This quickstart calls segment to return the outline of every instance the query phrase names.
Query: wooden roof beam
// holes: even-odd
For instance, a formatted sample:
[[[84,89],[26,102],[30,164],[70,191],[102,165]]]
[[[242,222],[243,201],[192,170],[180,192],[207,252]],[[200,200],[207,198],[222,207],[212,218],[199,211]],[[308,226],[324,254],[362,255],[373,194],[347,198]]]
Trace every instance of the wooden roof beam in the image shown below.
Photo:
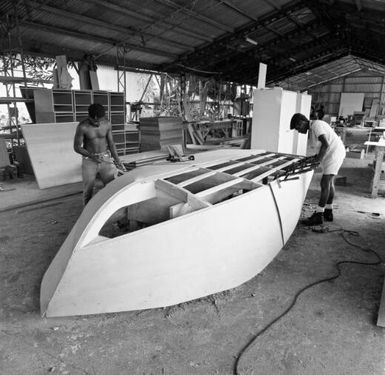
[[[225,25],[214,20],[196,11],[191,10],[187,7],[182,7],[178,4],[171,0],[153,0],[161,4],[172,8],[179,12],[181,12],[201,21],[205,23],[213,26],[227,32],[233,32],[233,28],[227,25]]]
[[[271,84],[277,81],[305,72],[323,65],[327,63],[338,59],[349,54],[349,49],[342,47],[338,49],[335,45],[334,48],[325,51],[312,57],[299,62],[297,65],[293,67],[289,70],[287,68],[281,69],[276,69],[275,71],[269,70],[268,75],[267,84]]]
[[[39,30],[43,30],[49,32],[58,33],[81,39],[84,39],[99,43],[103,43],[115,46],[122,44],[124,44],[127,48],[159,56],[167,57],[171,59],[176,59],[177,55],[160,50],[151,48],[144,47],[129,43],[124,42],[117,40],[111,39],[89,34],[77,32],[75,31],[55,26],[34,22],[27,21],[23,21],[20,25],[25,26]]]
[[[116,31],[118,32],[135,36],[142,36],[158,40],[166,44],[172,45],[179,48],[194,50],[189,45],[161,37],[154,34],[149,33],[136,30],[132,28],[128,28],[119,26],[86,16],[74,13],[61,9],[46,5],[42,6],[38,3],[34,1],[29,1],[30,5],[35,9],[38,8],[50,14],[54,14],[74,20],[94,25]]]
[[[220,4],[222,4],[231,9],[235,12],[241,15],[250,20],[255,22],[259,22],[259,19],[255,17],[251,16],[246,12],[237,7],[226,0],[215,0]],[[262,27],[263,27],[276,35],[281,36],[282,36],[282,33],[281,33],[276,30],[272,28],[267,25],[263,24]]]
[[[340,58],[340,51],[343,51],[344,55],[348,55],[348,49],[340,47],[338,43],[336,44],[330,45],[329,49],[322,52],[318,53],[311,57],[298,61],[294,64],[290,64],[290,66],[278,67],[271,63],[270,63],[268,71],[268,84],[279,81],[298,74],[312,69],[315,67],[321,66],[325,64],[325,59],[330,60],[334,60],[333,56],[337,54]],[[251,69],[251,61],[244,61],[237,64],[231,63],[233,67],[234,71],[240,72],[242,73],[237,76],[231,78],[237,82],[246,82],[249,84],[257,84],[257,62],[255,62],[255,69]]]
[[[266,51],[271,50],[274,54],[274,46],[278,45],[281,43],[287,43],[288,39],[296,37],[300,37],[303,35],[307,35],[312,30],[322,25],[318,22],[316,23],[312,23],[305,25],[300,29],[293,30],[293,31],[286,34],[282,37],[276,38],[270,42],[263,44],[261,44],[255,47],[250,47],[247,51],[243,51],[242,56],[249,55],[249,57],[255,59],[255,55],[260,55]],[[205,66],[212,66],[212,67],[221,62],[228,59],[228,53],[224,50],[222,54],[218,56],[214,57],[210,57],[209,61],[204,62]],[[293,44],[293,48],[290,49],[290,51],[295,51],[301,48],[297,44]],[[192,55],[193,59],[190,59],[190,64],[197,60],[200,61],[202,60],[201,56],[195,59]],[[239,55],[233,57],[238,60]],[[266,52],[270,55],[272,53]],[[240,53],[240,51],[237,52]]]
[[[171,26],[171,29],[175,29],[177,32],[186,36],[210,42],[213,39],[206,35],[182,27],[166,20],[166,18],[159,19],[134,11],[113,3],[103,0],[83,0],[83,2],[87,2],[92,4],[96,4],[111,10],[130,16],[135,17],[142,20],[146,22],[152,22],[152,24],[158,23],[162,23],[167,26]]]
[[[259,28],[263,28],[265,24],[269,24],[273,19],[282,18],[282,14],[280,12],[274,11],[260,18],[258,22],[252,22],[245,26],[235,31],[235,32],[216,39],[213,43],[208,44],[197,49],[192,53],[187,53],[181,56],[178,60],[180,62],[187,61],[191,62],[192,59],[197,60],[201,60],[202,57],[209,56],[213,56],[214,49],[217,49],[219,52],[225,50],[227,45],[236,40],[243,39],[246,35],[255,31]],[[296,30],[278,38],[273,41],[263,45],[268,47],[275,44],[277,40],[283,40],[287,41],[289,37],[299,32]],[[300,9],[303,7],[302,3],[297,0],[295,0],[282,8],[284,11],[286,8],[295,9]],[[304,29],[308,30],[309,27],[315,27],[320,21],[309,25],[305,25],[300,31],[301,33]],[[261,48],[263,48],[261,44]]]
[[[74,48],[62,47],[37,40],[30,40],[23,45],[23,50],[26,55],[55,57],[55,56],[63,54],[67,56],[68,60],[79,61],[83,58],[85,53],[84,49],[78,49]],[[139,60],[127,59],[126,57],[126,68],[134,68],[152,70],[156,70],[157,66],[156,65]],[[98,61],[98,63],[113,67],[116,66],[116,55],[103,55]]]

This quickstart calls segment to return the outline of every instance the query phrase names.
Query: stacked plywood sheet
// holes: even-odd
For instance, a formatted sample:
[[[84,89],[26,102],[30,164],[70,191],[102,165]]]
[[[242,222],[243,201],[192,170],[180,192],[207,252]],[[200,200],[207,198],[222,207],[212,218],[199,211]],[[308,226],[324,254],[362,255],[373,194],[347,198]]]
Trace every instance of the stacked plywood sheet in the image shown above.
[[[182,118],[178,117],[153,117],[143,118],[140,119],[140,140],[141,144],[140,147],[141,151],[157,150],[162,149],[167,149],[166,145],[175,144],[183,144],[183,131]]]

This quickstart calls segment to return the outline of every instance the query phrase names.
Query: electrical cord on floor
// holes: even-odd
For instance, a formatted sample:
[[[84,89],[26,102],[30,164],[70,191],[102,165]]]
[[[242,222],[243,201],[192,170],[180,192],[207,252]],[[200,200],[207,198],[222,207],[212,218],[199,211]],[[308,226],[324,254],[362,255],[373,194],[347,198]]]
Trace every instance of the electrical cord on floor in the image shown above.
[[[254,336],[242,349],[237,356],[234,364],[233,371],[233,375],[239,375],[238,368],[240,362],[242,358],[250,349],[255,343],[258,338],[264,333],[272,326],[283,317],[293,308],[297,301],[300,295],[307,290],[319,284],[334,280],[341,276],[342,272],[340,266],[344,264],[353,264],[369,266],[378,265],[384,262],[383,261],[379,254],[375,251],[369,248],[364,248],[358,245],[351,242],[346,238],[345,233],[349,234],[353,236],[359,236],[359,233],[356,231],[346,230],[340,227],[340,229],[317,231],[315,232],[322,233],[326,233],[341,232],[341,236],[348,244],[361,250],[365,252],[374,254],[378,260],[374,262],[369,263],[350,260],[338,261],[335,265],[338,273],[333,276],[316,281],[307,285],[299,290],[295,295],[290,305],[278,316],[270,322],[263,328],[257,333]]]

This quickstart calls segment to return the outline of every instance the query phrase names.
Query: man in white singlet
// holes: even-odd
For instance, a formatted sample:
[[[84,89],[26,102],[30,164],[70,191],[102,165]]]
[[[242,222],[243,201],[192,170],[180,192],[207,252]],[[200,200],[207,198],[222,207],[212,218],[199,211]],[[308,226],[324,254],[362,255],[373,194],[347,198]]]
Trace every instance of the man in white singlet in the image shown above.
[[[309,129],[310,135],[310,141],[316,144],[317,153],[315,159],[319,162],[323,172],[320,184],[321,188],[320,198],[318,206],[316,210],[311,217],[304,221],[304,224],[309,226],[322,224],[324,220],[329,221],[333,221],[333,207],[332,205],[335,193],[335,189],[334,180],[339,170],[346,155],[345,147],[342,141],[327,122],[320,120],[315,120],[311,123],[303,114],[297,113],[291,118],[290,128],[297,130],[299,133],[306,134]]]

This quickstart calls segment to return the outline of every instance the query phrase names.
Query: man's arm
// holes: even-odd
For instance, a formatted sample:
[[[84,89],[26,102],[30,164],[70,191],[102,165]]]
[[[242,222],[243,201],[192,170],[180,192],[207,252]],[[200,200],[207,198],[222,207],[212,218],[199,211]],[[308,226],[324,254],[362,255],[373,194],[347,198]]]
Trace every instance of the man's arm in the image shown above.
[[[316,157],[317,162],[321,162],[323,159],[326,153],[329,146],[329,144],[324,134],[321,134],[318,138],[318,139],[321,143],[321,147]]]
[[[83,143],[84,135],[81,127],[80,124],[79,124],[76,129],[76,131],[74,139],[74,151],[79,154],[87,157],[91,156],[89,152],[85,149],[83,147]]]
[[[97,162],[100,162],[100,159],[96,156],[92,154],[83,147],[84,136],[84,132],[82,126],[79,124],[77,127],[76,132],[74,138],[74,151],[79,154],[83,156],[88,157],[92,159]]]
[[[121,169],[125,171],[125,167],[124,167],[123,163],[121,163],[119,156],[118,156],[115,144],[113,140],[111,126],[111,124],[109,124],[108,127],[108,131],[106,137],[108,146],[110,150],[112,156],[115,161],[116,165]]]

